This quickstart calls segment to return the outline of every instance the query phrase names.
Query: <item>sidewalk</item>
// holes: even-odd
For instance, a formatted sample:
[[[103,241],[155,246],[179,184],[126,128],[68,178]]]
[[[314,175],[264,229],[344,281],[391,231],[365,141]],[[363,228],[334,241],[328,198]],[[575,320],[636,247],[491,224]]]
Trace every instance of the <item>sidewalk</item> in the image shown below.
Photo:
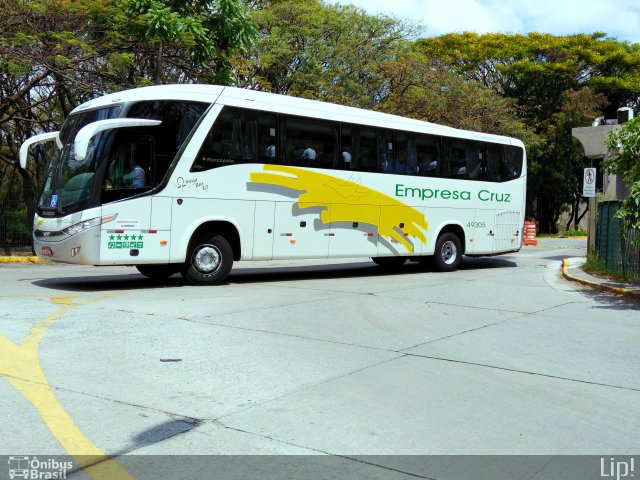
[[[582,267],[586,260],[584,257],[565,258],[562,263],[562,273],[565,278],[571,281],[577,282],[587,286],[603,290],[620,295],[632,296],[640,300],[640,286],[624,282],[601,277],[597,277],[584,271]]]

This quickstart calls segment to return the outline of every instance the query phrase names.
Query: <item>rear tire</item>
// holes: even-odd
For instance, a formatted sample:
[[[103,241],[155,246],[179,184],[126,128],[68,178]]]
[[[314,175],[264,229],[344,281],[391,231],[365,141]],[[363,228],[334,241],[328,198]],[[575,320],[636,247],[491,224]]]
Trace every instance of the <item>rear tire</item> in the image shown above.
[[[406,261],[408,257],[401,257],[396,256],[392,257],[371,257],[372,261],[382,268],[390,269],[397,268],[401,267]]]
[[[453,233],[448,232],[441,235],[438,239],[436,243],[434,255],[434,265],[437,270],[443,272],[448,272],[456,270],[461,262],[462,252],[461,240]]]
[[[142,275],[151,279],[160,280],[166,279],[176,273],[180,272],[180,265],[170,264],[161,264],[157,265],[139,265],[135,267]]]
[[[186,260],[181,272],[184,278],[190,283],[194,285],[218,285],[226,278],[232,267],[234,259],[233,250],[226,238],[220,235],[209,235],[196,236],[192,241],[188,252]]]

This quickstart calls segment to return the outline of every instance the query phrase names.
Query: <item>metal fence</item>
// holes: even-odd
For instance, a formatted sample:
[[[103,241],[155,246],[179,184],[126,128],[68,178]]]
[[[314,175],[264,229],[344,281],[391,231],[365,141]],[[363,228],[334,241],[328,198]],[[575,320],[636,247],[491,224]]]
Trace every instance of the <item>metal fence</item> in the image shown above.
[[[598,258],[608,272],[622,276],[633,281],[640,281],[640,231],[636,230],[624,231],[619,219],[614,216],[620,208],[622,202],[616,201],[609,201],[598,204],[598,214],[596,238],[596,250]]]
[[[27,215],[27,208],[22,198],[13,199],[5,198],[0,200],[0,256],[14,256],[31,255],[33,251],[32,248],[31,223]]]

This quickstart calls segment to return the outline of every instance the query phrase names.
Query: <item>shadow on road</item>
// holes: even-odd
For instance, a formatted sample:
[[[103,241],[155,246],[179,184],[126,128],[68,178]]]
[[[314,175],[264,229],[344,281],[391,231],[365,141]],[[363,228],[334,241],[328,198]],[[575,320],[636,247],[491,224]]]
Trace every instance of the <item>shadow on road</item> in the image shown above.
[[[436,275],[446,275],[414,262],[408,262],[404,265],[394,269],[382,268],[371,262],[356,262],[339,264],[246,268],[232,270],[225,284],[237,284],[296,281],[318,279],[362,278],[382,276],[411,275],[429,273]],[[147,289],[189,286],[179,274],[164,280],[151,280],[137,273],[128,274],[72,277],[41,279],[31,282],[37,286],[50,289],[79,292],[93,292]],[[465,257],[460,266],[460,271],[516,267],[515,262],[502,258],[471,258]]]

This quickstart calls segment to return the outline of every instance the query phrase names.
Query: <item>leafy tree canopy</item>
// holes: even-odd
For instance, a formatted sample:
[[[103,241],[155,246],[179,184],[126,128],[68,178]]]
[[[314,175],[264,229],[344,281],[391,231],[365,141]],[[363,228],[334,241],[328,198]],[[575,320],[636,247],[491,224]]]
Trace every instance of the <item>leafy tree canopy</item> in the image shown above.
[[[516,103],[518,115],[535,134],[536,142],[527,141],[529,160],[528,212],[539,221],[541,230],[545,232],[555,232],[560,214],[570,205],[572,218],[579,219],[581,169],[586,165],[582,150],[571,137],[571,128],[588,124],[603,112],[610,117],[622,105],[638,106],[640,98],[640,53],[637,46],[611,39],[602,33],[556,36],[548,34],[533,33],[526,35],[491,34],[481,35],[469,32],[419,40],[418,47],[425,57],[439,61],[450,70],[470,82],[478,82],[501,96]]]
[[[620,175],[631,184],[631,192],[629,197],[623,201],[622,206],[618,213],[619,217],[623,219],[624,224],[629,228],[640,230],[640,117],[636,117],[623,124],[621,128],[611,133],[606,142],[608,149],[617,153],[605,163],[606,170]]]

